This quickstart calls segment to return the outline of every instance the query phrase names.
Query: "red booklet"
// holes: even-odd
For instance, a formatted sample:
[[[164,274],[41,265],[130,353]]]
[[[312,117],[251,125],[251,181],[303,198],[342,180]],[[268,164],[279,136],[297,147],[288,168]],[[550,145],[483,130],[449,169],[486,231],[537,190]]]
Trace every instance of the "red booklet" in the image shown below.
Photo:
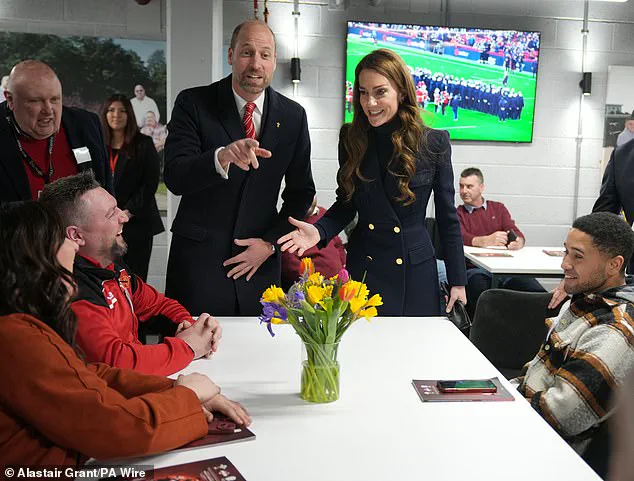
[[[232,463],[225,457],[216,458],[168,467],[161,468],[146,472],[144,477],[120,478],[116,478],[122,480],[135,481],[140,480],[173,481],[247,481]]]
[[[480,392],[450,393],[440,392],[437,386],[437,380],[413,380],[412,383],[422,402],[454,402],[477,401],[514,401],[513,395],[506,390],[500,382],[498,377],[489,379],[496,385],[497,391],[492,393]]]
[[[253,439],[255,439],[255,434],[245,427],[237,424],[225,416],[219,413],[214,413],[214,420],[209,424],[208,433],[205,437],[191,442],[173,451],[216,445],[226,444]]]

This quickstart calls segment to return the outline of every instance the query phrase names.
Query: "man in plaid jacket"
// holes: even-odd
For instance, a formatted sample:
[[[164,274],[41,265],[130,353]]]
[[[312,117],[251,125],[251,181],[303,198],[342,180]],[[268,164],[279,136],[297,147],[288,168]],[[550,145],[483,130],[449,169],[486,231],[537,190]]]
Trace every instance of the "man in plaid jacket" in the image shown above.
[[[611,409],[611,399],[614,391],[625,379],[634,366],[634,286],[625,285],[625,269],[634,248],[634,234],[628,224],[614,214],[602,212],[579,217],[574,223],[565,240],[566,254],[562,262],[565,291],[573,296],[564,304],[558,316],[545,320],[549,331],[536,357],[526,365],[525,375],[519,379],[519,390],[552,427],[580,454],[584,451],[598,425],[605,420]]]

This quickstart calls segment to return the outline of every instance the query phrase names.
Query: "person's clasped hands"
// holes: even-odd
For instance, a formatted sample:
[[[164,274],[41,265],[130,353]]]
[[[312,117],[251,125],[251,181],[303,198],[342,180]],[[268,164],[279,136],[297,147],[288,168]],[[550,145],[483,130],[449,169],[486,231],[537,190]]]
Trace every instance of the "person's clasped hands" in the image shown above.
[[[194,353],[194,360],[203,357],[210,358],[218,349],[219,343],[222,337],[222,327],[214,317],[207,313],[202,313],[195,322],[185,321],[181,322],[178,326],[175,337],[181,339],[187,343]]]

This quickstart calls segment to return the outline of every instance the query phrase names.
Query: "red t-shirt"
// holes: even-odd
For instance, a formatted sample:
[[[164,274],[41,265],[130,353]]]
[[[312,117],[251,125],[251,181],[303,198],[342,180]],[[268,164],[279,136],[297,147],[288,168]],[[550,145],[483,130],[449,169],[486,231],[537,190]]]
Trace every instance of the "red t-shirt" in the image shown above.
[[[52,160],[54,171],[50,182],[65,177],[74,175],[78,173],[78,167],[73,153],[66,136],[63,127],[59,131],[55,136],[52,154]],[[48,173],[49,166],[48,143],[48,139],[42,139],[40,140],[20,135],[20,141],[26,153],[32,158],[34,162],[44,173]],[[32,199],[36,200],[45,185],[45,179],[37,175],[23,158],[23,162],[27,176],[31,193]]]

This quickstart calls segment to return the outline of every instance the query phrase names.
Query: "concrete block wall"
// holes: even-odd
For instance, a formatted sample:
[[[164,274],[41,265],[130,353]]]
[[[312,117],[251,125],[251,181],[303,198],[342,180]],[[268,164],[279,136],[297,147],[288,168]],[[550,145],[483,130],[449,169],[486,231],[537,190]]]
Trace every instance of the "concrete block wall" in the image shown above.
[[[543,0],[449,0],[449,25],[534,30],[542,31],[542,47],[538,82],[534,139],[532,144],[506,144],[455,142],[453,146],[454,171],[456,175],[465,167],[478,165],[486,175],[488,196],[506,203],[527,236],[529,245],[560,245],[573,216],[574,175],[581,67],[583,2]],[[343,119],[343,92],[346,21],[351,20],[429,24],[442,24],[440,0],[384,0],[374,8],[365,0],[351,0],[346,10],[330,10],[327,2],[301,4],[299,54],[302,61],[302,81],[297,99],[307,110],[313,147],[313,170],[321,205],[329,205],[334,197],[338,131]],[[0,27],[9,31],[154,39],[165,39],[165,0],[156,0],[143,7],[130,0],[0,0]],[[592,96],[584,102],[582,151],[579,198],[579,214],[588,213],[599,190],[603,116],[608,65],[634,66],[634,3],[591,2],[586,70],[593,73]],[[270,23],[278,38],[278,67],[273,87],[291,97],[290,62],[294,49],[292,4],[269,1]],[[244,0],[224,0],[224,44],[228,45],[232,27],[252,15],[252,3]],[[159,288],[163,287],[167,250],[167,236],[156,236],[149,280]],[[205,83],[199,79],[191,78],[191,85]],[[201,35],[201,42],[207,42],[208,37]],[[183,9],[189,0],[181,0]]]

